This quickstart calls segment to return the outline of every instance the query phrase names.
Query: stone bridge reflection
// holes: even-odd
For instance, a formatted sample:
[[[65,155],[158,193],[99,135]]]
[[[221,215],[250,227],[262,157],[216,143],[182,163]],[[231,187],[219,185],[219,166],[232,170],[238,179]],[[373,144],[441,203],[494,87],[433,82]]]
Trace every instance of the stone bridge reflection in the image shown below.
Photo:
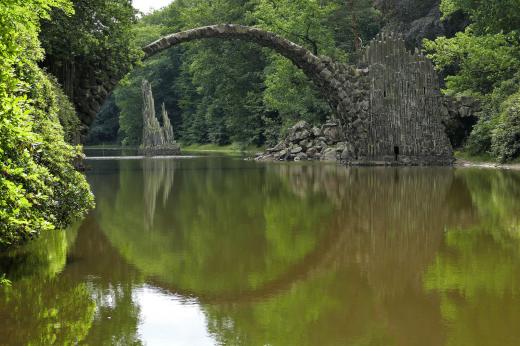
[[[455,345],[513,345],[520,336],[516,323],[520,318],[520,236],[520,175],[513,172],[408,168],[404,169],[350,168],[319,164],[264,164],[219,158],[191,160],[123,161],[99,161],[89,177],[96,192],[98,208],[77,231],[35,243],[33,250],[0,261],[3,270],[15,279],[13,291],[0,291],[0,312],[7,338],[28,343],[54,337],[61,342],[74,342],[74,337],[88,344],[138,344],[145,341],[139,331],[144,314],[139,296],[143,286],[151,285],[168,297],[198,308],[204,314],[207,332],[219,344],[276,345],[298,344]],[[57,332],[52,328],[57,318],[68,323]],[[53,318],[47,312],[59,310]],[[482,330],[483,338],[475,330]]]
[[[451,169],[409,169],[358,168],[346,169],[332,165],[271,165],[259,166],[254,163],[235,163],[229,160],[214,159],[206,161],[151,160],[140,163],[142,170],[126,167],[120,171],[121,185],[134,188],[118,190],[115,201],[106,203],[101,196],[98,221],[106,235],[124,257],[160,285],[173,291],[209,303],[254,300],[271,296],[289,289],[296,282],[332,266],[357,264],[369,281],[382,281],[388,293],[413,286],[422,291],[421,276],[425,266],[432,262],[443,239],[444,229],[452,227],[464,227],[474,221],[474,211],[466,207],[470,198],[468,191]]]

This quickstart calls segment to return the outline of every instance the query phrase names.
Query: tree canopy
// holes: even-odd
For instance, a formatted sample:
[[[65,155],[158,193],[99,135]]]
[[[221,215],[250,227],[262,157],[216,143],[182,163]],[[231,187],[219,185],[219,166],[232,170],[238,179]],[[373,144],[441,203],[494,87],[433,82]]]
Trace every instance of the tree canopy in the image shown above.
[[[520,0],[496,0],[484,1],[462,0],[442,0],[440,7],[446,17],[458,11],[468,15],[472,23],[462,32],[458,32],[453,38],[440,37],[433,41],[426,41],[425,46],[436,65],[447,74],[445,92],[454,95],[470,95],[482,100],[483,111],[478,122],[467,142],[466,146],[471,154],[488,154],[501,161],[508,161],[519,156],[518,142],[520,141],[520,133],[518,127],[518,114],[516,107],[519,98],[520,82]]]
[[[70,14],[73,10],[69,2],[64,0],[6,0],[0,4],[0,105],[0,246],[12,245],[33,237],[40,232],[68,224],[73,218],[83,214],[84,210],[93,204],[93,199],[84,176],[74,169],[73,162],[80,154],[79,149],[65,143],[63,131],[58,118],[66,103],[60,95],[57,85],[36,64],[44,57],[39,42],[40,20],[49,18],[51,9],[56,8]]]
[[[140,142],[141,131],[139,117],[141,110],[138,87],[142,79],[150,80],[159,101],[164,101],[176,132],[176,137],[185,143],[204,143],[227,144],[231,142],[260,145],[274,143],[282,132],[297,119],[303,118],[313,123],[323,122],[330,113],[329,105],[318,96],[316,89],[304,74],[284,58],[273,52],[250,43],[235,41],[204,40],[176,47],[144,63],[142,67],[134,70],[115,91],[115,102],[120,111],[120,136],[124,144],[136,144]],[[232,23],[256,26],[279,34],[319,54],[331,55],[345,61],[354,56],[356,39],[367,41],[378,32],[379,12],[366,0],[356,0],[352,8],[340,0],[317,1],[313,0],[300,1],[288,0],[274,2],[259,0],[222,0],[211,2],[196,0],[176,1],[166,8],[143,17],[135,27],[136,39],[139,44],[149,43],[161,35],[210,24]],[[353,29],[353,18],[360,24],[358,30]]]

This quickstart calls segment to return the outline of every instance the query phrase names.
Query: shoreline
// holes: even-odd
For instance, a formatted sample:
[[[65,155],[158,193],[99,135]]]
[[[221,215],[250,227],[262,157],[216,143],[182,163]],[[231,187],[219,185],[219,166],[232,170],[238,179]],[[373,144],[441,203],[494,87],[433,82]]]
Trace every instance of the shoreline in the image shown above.
[[[502,164],[494,162],[478,162],[461,159],[457,158],[453,166],[455,167],[476,168],[502,169],[507,170],[520,170],[520,163],[504,164]]]

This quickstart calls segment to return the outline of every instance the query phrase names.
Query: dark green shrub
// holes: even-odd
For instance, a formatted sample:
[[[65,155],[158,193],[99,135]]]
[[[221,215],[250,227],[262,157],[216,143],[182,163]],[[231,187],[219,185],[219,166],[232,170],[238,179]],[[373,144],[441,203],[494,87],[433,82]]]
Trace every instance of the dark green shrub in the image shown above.
[[[500,119],[499,124],[493,132],[492,143],[492,154],[501,162],[505,162],[510,161],[520,156],[520,93],[517,93],[509,98],[504,104],[502,113],[500,115]]]

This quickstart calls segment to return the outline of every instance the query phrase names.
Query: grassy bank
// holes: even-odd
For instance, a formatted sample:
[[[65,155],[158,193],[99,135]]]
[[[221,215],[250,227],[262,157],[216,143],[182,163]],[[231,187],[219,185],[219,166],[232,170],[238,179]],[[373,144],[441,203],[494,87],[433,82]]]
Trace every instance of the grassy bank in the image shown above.
[[[481,163],[496,164],[500,164],[499,162],[495,160],[492,156],[487,154],[479,155],[472,155],[467,152],[463,151],[456,151],[455,153],[455,157],[457,160],[466,161],[472,163]],[[505,165],[514,164],[520,164],[520,158],[518,158],[514,160],[509,162],[504,163]]]
[[[209,152],[232,153],[253,153],[265,150],[261,147],[251,146],[242,146],[236,143],[231,144],[222,146],[214,144],[197,144],[185,145],[181,144],[181,148],[183,151],[196,152]]]
[[[237,143],[227,145],[205,144],[194,144],[186,145],[181,142],[181,148],[182,152],[205,153],[214,153],[237,154],[253,154],[264,150],[264,147],[248,146],[242,146]],[[121,150],[128,149],[135,150],[139,148],[136,146],[124,146],[116,144],[99,144],[97,145],[89,145],[83,148],[88,149]]]
[[[487,154],[477,155],[473,155],[465,151],[455,151],[454,155],[456,159],[473,163],[499,163],[494,160],[492,156]]]
[[[493,159],[490,155],[477,155],[479,156],[471,155],[466,152],[455,152],[456,164],[457,166],[466,167],[473,167],[494,168],[511,169],[516,170],[520,170],[520,157],[510,162],[502,164]]]

